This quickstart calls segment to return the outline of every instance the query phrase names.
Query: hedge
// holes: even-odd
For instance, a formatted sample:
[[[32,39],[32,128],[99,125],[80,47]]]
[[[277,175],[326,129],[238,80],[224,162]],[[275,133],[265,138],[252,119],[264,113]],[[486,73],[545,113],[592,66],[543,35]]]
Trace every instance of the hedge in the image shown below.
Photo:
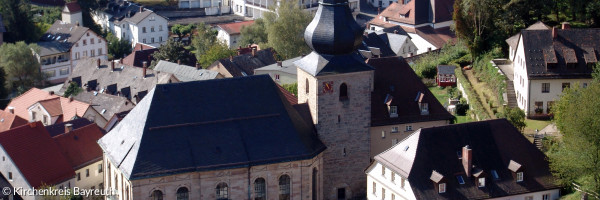
[[[457,67],[455,70],[455,74],[457,78],[457,80],[463,87],[469,98],[470,104],[469,103],[470,107],[469,113],[475,114],[475,115],[479,117],[480,120],[484,120],[491,119],[489,115],[485,110],[482,104],[479,99],[477,94],[472,87],[470,83],[464,75],[461,68]]]

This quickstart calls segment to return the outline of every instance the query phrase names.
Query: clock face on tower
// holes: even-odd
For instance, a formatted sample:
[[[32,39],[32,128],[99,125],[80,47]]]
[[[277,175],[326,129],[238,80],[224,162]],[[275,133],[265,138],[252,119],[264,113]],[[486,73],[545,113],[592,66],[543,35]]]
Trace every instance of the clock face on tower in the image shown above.
[[[333,93],[333,81],[325,81],[327,82],[323,82],[323,93]]]

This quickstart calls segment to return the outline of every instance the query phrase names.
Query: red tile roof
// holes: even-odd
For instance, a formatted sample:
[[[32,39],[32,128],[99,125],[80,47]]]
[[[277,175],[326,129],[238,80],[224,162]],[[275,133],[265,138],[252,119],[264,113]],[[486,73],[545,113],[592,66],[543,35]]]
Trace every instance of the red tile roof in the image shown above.
[[[60,97],[55,97],[57,98],[48,99],[39,101],[39,102],[46,110],[52,117],[61,115],[63,114],[62,109],[61,103],[60,101]]]
[[[78,169],[84,166],[88,165],[101,159],[102,157],[102,151],[100,147],[96,142],[104,135],[103,131],[95,124],[93,123],[88,125],[72,131],[70,132],[61,134],[53,137],[54,141],[57,143],[62,152],[66,157],[73,169]]]
[[[133,51],[143,50],[148,49],[155,49],[156,47],[151,46],[141,43],[136,43],[136,45],[134,47]]]
[[[278,84],[276,84],[279,89],[285,98],[290,104],[290,105],[294,105],[298,104],[298,100],[296,96],[288,91],[284,88]]]
[[[15,98],[10,102],[5,111],[8,111],[8,107],[14,107],[14,111],[15,115],[27,120],[30,118],[29,115],[28,108],[37,102],[50,99],[54,99],[56,98],[60,99],[60,104],[55,103],[45,104],[49,107],[43,107],[47,110],[56,110],[59,105],[62,112],[64,122],[72,119],[76,115],[80,117],[89,109],[90,105],[76,100],[71,101],[67,98],[56,95],[50,93],[36,88],[29,89],[30,90]]]
[[[236,22],[232,23],[222,24],[217,25],[218,27],[222,29],[230,35],[235,35],[240,34],[242,26],[249,26],[253,24],[255,22],[253,21],[244,21],[242,22]]]
[[[0,132],[8,130],[21,125],[27,124],[27,120],[24,119],[16,115],[12,114],[8,111],[6,111],[0,110]]]
[[[74,2],[66,3],[65,5],[68,11],[68,12],[73,13],[82,11],[81,10],[81,8],[77,2],[78,1],[72,1]]]
[[[147,66],[150,66],[151,61],[154,59],[152,55],[154,53],[159,50],[158,49],[153,47],[148,48],[146,48],[150,46],[143,45],[143,51],[141,47],[140,50],[134,50],[133,52],[123,59],[123,64],[131,66],[139,67],[143,67],[143,62],[145,61],[147,62]],[[142,47],[142,45],[138,46]],[[138,47],[137,44],[136,47]]]
[[[11,159],[30,185],[33,187],[38,187],[45,184],[52,185],[60,183],[75,176],[75,172],[65,157],[61,152],[58,146],[49,135],[41,122],[36,122],[25,125],[0,133],[0,143]]]

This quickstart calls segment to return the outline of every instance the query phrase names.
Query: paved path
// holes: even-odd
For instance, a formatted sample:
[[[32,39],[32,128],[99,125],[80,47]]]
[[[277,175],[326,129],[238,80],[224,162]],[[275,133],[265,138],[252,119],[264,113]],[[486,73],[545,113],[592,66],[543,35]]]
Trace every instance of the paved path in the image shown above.
[[[513,108],[517,108],[518,104],[516,94],[514,87],[513,78],[514,80],[514,73],[512,64],[509,60],[503,59],[495,59],[494,62],[506,76],[508,80],[506,82],[506,94],[507,96],[505,97],[509,107]]]

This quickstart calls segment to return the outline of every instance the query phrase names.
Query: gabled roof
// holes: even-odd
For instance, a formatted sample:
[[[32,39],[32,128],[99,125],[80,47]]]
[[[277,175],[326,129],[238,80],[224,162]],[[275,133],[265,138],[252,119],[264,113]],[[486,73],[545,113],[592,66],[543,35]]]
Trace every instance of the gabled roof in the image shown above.
[[[70,132],[61,134],[53,137],[53,139],[58,145],[58,146],[69,162],[71,167],[74,169],[78,169],[97,161],[101,160],[102,156],[102,149],[98,146],[97,142],[105,133],[95,124],[89,124],[89,125],[76,129],[74,129]]]
[[[442,48],[445,44],[454,42],[456,38],[455,32],[451,30],[450,27],[446,27],[434,29],[432,27],[428,26],[424,26],[415,29],[415,33],[433,45],[438,49]]]
[[[43,185],[53,185],[67,180],[75,176],[75,172],[64,155],[63,155],[58,146],[49,135],[41,122],[34,122],[0,133],[0,144],[5,151],[16,166],[23,175],[31,187],[39,187]]]
[[[65,133],[65,125],[67,124],[71,124],[73,130],[86,126],[94,123],[85,118],[76,118],[78,119],[70,120],[72,121],[58,123],[46,126],[45,127],[51,137],[52,137]]]
[[[41,42],[47,42],[54,41],[62,43],[64,45],[68,46],[69,49],[89,30],[89,28],[81,26],[74,24],[64,22],[60,20],[56,20],[53,24],[40,39]]]
[[[456,66],[452,65],[438,65],[437,68],[437,73],[440,74],[450,74],[454,75],[455,73]]]
[[[386,57],[388,58],[369,59],[366,63],[375,68],[374,89],[371,96],[371,126],[380,126],[396,124],[410,123],[427,121],[450,120],[454,118],[439,102],[404,59],[400,57]],[[423,94],[422,103],[428,103],[429,115],[421,115],[421,111],[419,107],[419,102],[415,99],[419,94]],[[398,117],[391,117],[386,102],[392,96],[392,100],[389,106],[397,106],[397,111]]]
[[[38,102],[40,102],[49,113],[50,115],[54,116],[63,115],[63,120],[67,121],[71,119],[76,116],[82,117],[89,107],[89,104],[75,100],[72,101],[67,98],[58,96],[42,90],[36,88],[32,88],[18,97],[12,99],[5,111],[8,111],[8,107],[14,107],[14,114],[24,119],[28,119],[30,118],[28,110],[29,107]]]
[[[286,60],[280,62],[282,62],[282,66],[278,66],[278,64],[277,63],[265,66],[254,70],[255,72],[260,71],[279,71],[284,72],[290,74],[297,74],[297,68],[294,62],[302,58],[303,57],[300,56]]]
[[[539,150],[505,119],[492,120],[420,129],[401,142],[384,152],[375,156],[375,160],[394,170],[398,170],[398,174],[408,179],[411,187],[417,199],[487,199],[560,188],[551,174],[546,156]],[[467,144],[472,150],[472,164],[477,168],[488,174],[495,169],[500,179],[495,181],[491,176],[487,176],[485,188],[479,188],[474,178],[467,178],[461,159],[457,155]],[[446,193],[439,194],[430,178],[434,170],[446,178]],[[524,172],[523,181],[517,183],[509,168],[511,161],[520,163]],[[455,177],[462,174],[465,184],[460,185]]]
[[[386,42],[387,36],[387,34],[382,36],[374,32],[370,32],[372,33],[367,33],[361,37],[363,38],[363,39],[361,44],[358,49],[361,50],[366,51],[370,51],[374,54],[378,54],[377,56],[381,57],[385,57],[396,56],[396,52],[395,52],[390,48],[390,44],[387,40]],[[377,53],[373,52],[372,48],[376,48]]]
[[[525,30],[549,30],[550,28],[542,22],[540,21],[539,21],[535,23],[526,28]],[[518,33],[513,36],[507,39],[506,42],[514,49],[516,49],[521,35],[522,34]]]
[[[74,1],[72,2],[66,3],[64,8],[63,11],[63,12],[68,13],[74,13],[81,12],[81,8],[77,2],[78,1]]]
[[[127,98],[133,101],[137,95],[141,98],[157,84],[170,82],[174,76],[171,73],[159,72],[149,69],[146,72],[146,77],[143,77],[143,68],[129,66],[127,65],[115,63],[115,70],[112,72],[111,65],[111,61],[101,60],[100,67],[97,67],[97,59],[93,58],[89,58],[78,61],[77,65],[69,76],[66,82],[74,81],[83,86],[84,90],[95,85],[95,88],[90,88],[90,90],[102,91],[104,93],[114,95],[118,93],[122,96]],[[61,88],[60,93],[64,93],[69,84],[66,84]]]
[[[217,78],[219,74],[218,72],[204,69],[197,69],[193,67],[185,65],[180,65],[176,63],[168,62],[169,61],[160,60],[153,69],[156,71],[172,73],[178,80],[184,82],[202,80],[208,80]]]
[[[525,54],[525,59],[527,74],[530,79],[545,79],[568,78],[591,78],[592,69],[586,65],[589,63],[594,63],[600,56],[600,29],[596,28],[578,29],[570,28],[565,30],[561,29],[556,29],[557,38],[553,38],[552,34],[552,30],[547,29],[535,30],[522,30],[521,35],[523,42],[523,46]],[[555,66],[548,66],[547,63],[555,63]],[[572,64],[572,68],[568,66],[567,63]]]
[[[325,145],[318,139],[314,127],[303,118],[287,101],[271,78],[265,75],[158,85],[111,131],[98,141],[105,152],[105,156],[113,162],[129,180],[191,172],[229,168],[245,167],[273,163],[286,162],[313,158],[325,149]]]
[[[254,22],[252,19],[251,21],[233,22],[234,23],[218,24],[217,26],[228,34],[231,35],[239,35],[241,32],[242,27],[247,26],[251,26]]]
[[[301,69],[310,74],[314,76],[321,76],[345,73],[359,72],[366,71],[370,71],[374,69],[365,63],[363,58],[357,53],[342,55],[336,55],[320,54],[314,51],[310,53],[310,54],[295,62],[294,63]]]
[[[127,111],[133,109],[134,105],[131,101],[124,97],[101,93],[95,92],[81,92],[75,96],[74,95],[74,99],[87,103],[97,111],[104,119],[108,120],[116,113]]]
[[[232,59],[228,58],[224,58],[217,61],[218,63],[222,64],[229,73],[234,77],[239,77],[253,75],[255,69],[276,63],[274,50],[272,48],[268,48],[262,50],[256,51],[256,56],[252,56],[252,54],[244,54],[232,57]]]
[[[107,4],[107,7],[102,10],[102,11],[111,16],[108,21],[112,21],[118,24],[123,21],[126,21],[133,24],[137,24],[139,23],[154,12],[150,10],[144,8],[134,3],[127,1],[123,1],[117,4],[113,2]],[[155,14],[159,17],[163,17],[157,14]],[[142,8],[142,12],[140,12],[140,8]]]
[[[140,49],[132,51],[129,55],[124,58],[123,59],[123,64],[131,66],[139,67],[143,67],[143,62],[146,61],[148,66],[150,66],[151,61],[154,60],[153,56],[152,56],[157,50],[158,52],[158,48],[151,47],[147,47],[149,46],[138,43],[137,42],[136,47]]]
[[[428,23],[438,23],[452,20],[453,8],[454,0],[443,0],[421,1],[417,0],[413,1],[412,0],[405,4],[398,3],[396,2],[391,4],[368,23],[387,28],[395,25],[387,21],[397,22],[412,25],[418,25]],[[432,1],[434,4],[433,8],[431,5]]]
[[[14,114],[12,114],[8,111],[6,111],[0,110],[0,132],[8,130],[21,125],[27,124],[27,120]]]

